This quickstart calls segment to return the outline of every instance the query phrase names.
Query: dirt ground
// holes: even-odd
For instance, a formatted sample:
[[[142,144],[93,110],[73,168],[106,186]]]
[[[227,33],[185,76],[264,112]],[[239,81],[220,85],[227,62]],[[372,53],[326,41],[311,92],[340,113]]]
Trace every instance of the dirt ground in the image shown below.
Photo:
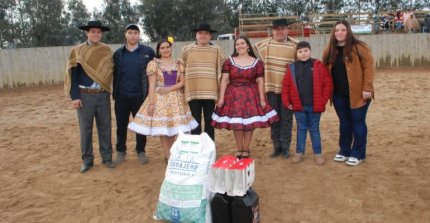
[[[333,107],[328,107],[321,120],[321,131],[324,156],[327,162],[321,167],[313,162],[308,136],[307,150],[304,162],[292,165],[291,159],[269,158],[271,151],[270,129],[259,129],[255,133],[251,148],[253,157],[256,161],[256,177],[254,188],[260,197],[260,207],[261,223],[294,222],[430,222],[430,116],[430,68],[415,69],[400,69],[378,70],[375,81],[376,97],[369,109],[367,121],[369,130],[367,160],[361,166],[353,167],[331,161],[337,151],[338,121]],[[62,86],[34,87],[0,90],[0,222],[146,222],[155,222],[152,217],[156,207],[160,185],[164,176],[165,166],[158,138],[149,138],[146,150],[151,162],[146,165],[139,164],[134,150],[134,135],[129,133],[127,161],[113,170],[101,166],[95,132],[95,167],[85,174],[78,173],[80,165],[79,132],[76,112],[71,109],[70,102],[64,95]],[[234,147],[232,133],[228,131],[216,131],[217,155],[233,154]],[[115,119],[113,119],[113,142],[115,142]],[[295,132],[293,132],[292,152],[295,147]]]

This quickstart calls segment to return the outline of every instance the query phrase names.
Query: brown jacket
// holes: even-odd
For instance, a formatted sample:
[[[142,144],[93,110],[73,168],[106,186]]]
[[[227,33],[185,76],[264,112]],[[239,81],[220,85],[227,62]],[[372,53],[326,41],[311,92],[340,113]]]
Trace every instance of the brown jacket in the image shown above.
[[[372,96],[374,97],[374,90],[373,83],[375,70],[373,57],[369,48],[359,44],[352,47],[351,58],[352,56],[352,63],[345,58],[345,63],[349,85],[349,94],[351,106],[351,109],[359,108],[365,105],[362,95],[362,91],[372,92]],[[323,59],[328,53],[328,48],[326,48],[323,53]],[[326,65],[331,75],[332,64]],[[357,50],[360,52],[357,54]]]

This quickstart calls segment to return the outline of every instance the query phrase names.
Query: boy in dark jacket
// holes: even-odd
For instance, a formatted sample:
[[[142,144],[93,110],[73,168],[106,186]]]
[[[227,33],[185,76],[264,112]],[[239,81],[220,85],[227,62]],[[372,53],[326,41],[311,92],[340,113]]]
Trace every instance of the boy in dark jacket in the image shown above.
[[[297,139],[296,154],[292,161],[294,163],[298,163],[302,161],[305,150],[307,132],[309,129],[316,164],[320,165],[324,164],[324,159],[321,154],[321,140],[319,128],[321,113],[325,111],[325,106],[331,95],[332,89],[332,80],[327,70],[323,65],[320,60],[311,58],[311,48],[309,42],[303,41],[298,43],[296,48],[297,52],[297,60],[293,63],[287,66],[286,74],[283,80],[282,91],[282,101],[284,106],[289,109],[294,111],[294,115],[296,119],[297,127]]]
[[[127,151],[126,143],[127,137],[127,127],[129,122],[130,114],[134,117],[148,94],[148,78],[146,73],[147,65],[155,56],[154,50],[148,46],[139,44],[140,34],[140,28],[135,24],[128,24],[125,30],[125,36],[126,42],[124,46],[117,49],[114,54],[114,68],[113,91],[113,98],[115,101],[114,108],[116,117],[117,131],[117,140],[116,144],[117,156],[116,163],[121,164],[126,159]],[[146,141],[146,135],[141,135],[136,133],[136,141],[135,148],[140,163],[144,164],[148,163],[148,159],[145,153]]]

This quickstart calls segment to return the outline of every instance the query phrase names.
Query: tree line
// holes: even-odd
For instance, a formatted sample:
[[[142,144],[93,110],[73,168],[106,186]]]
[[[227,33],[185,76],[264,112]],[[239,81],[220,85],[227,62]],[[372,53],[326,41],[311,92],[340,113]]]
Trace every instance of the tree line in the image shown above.
[[[146,34],[153,42],[171,35],[178,41],[190,40],[194,38],[190,30],[202,22],[208,22],[221,33],[233,33],[234,27],[238,27],[240,14],[254,14],[263,16],[274,15],[282,16],[295,15],[304,20],[310,13],[370,12],[376,14],[387,9],[400,10],[413,9],[417,10],[428,8],[430,0],[333,0],[311,0],[307,1],[297,0],[152,0],[139,0],[133,4],[128,0],[104,0],[102,6],[88,11],[82,0],[0,0],[0,48],[13,48],[73,45],[85,40],[84,34],[78,27],[86,24],[87,20],[99,19],[112,29],[104,35],[103,41],[107,43],[123,43],[124,28],[127,24],[136,23],[141,24]]]

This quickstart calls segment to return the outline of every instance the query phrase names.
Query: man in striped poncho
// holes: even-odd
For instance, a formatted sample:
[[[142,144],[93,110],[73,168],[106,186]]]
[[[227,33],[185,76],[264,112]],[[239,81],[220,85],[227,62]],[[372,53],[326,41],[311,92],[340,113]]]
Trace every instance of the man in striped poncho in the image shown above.
[[[265,85],[265,90],[268,101],[278,114],[281,120],[271,125],[271,138],[273,143],[274,149],[271,155],[273,158],[282,155],[287,159],[289,155],[289,149],[291,142],[293,121],[292,120],[293,112],[282,105],[281,96],[282,83],[286,69],[286,65],[294,62],[296,52],[295,48],[298,41],[289,37],[288,36],[288,20],[283,18],[274,20],[272,24],[273,37],[256,43],[254,47],[257,55],[264,63],[265,69],[264,73]]]
[[[212,30],[209,24],[200,24],[197,28],[192,30],[192,31],[196,32],[196,43],[191,44],[183,47],[182,51],[178,59],[184,69],[185,75],[185,82],[184,87],[185,93],[185,97],[189,104],[192,115],[199,124],[199,126],[190,133],[195,134],[200,134],[202,131],[202,123],[201,119],[203,111],[204,121],[204,131],[214,140],[215,136],[214,129],[211,125],[212,120],[211,116],[214,110],[215,104],[218,98],[218,81],[221,77],[221,70],[225,57],[220,47],[215,45],[210,42],[212,33],[217,31],[216,30]]]

